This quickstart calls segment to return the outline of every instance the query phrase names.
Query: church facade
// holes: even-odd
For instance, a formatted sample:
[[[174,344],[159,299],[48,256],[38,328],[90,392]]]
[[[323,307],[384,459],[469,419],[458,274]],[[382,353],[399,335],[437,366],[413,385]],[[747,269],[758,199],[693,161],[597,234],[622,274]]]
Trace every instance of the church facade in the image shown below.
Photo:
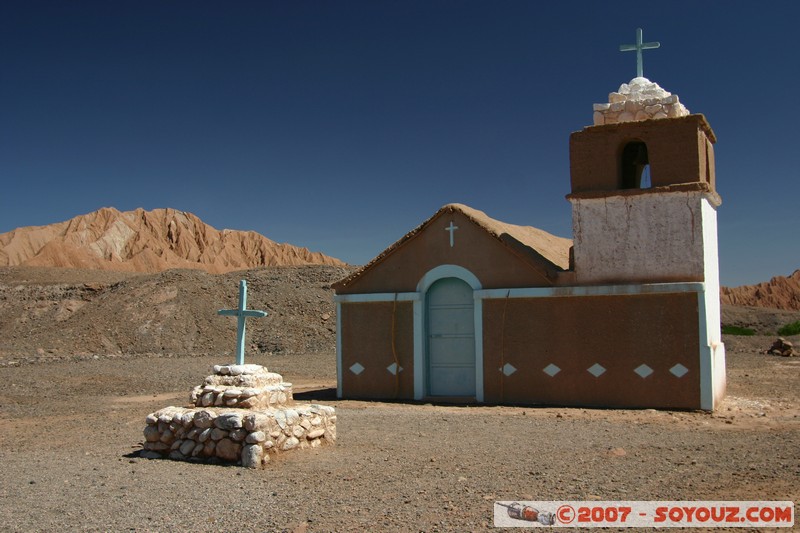
[[[703,115],[690,115],[674,96],[644,78],[637,78],[610,95],[610,103],[595,105],[595,124],[570,136],[570,161],[573,240],[557,237],[535,228],[506,224],[466,205],[447,204],[360,270],[336,284],[338,397],[514,404],[714,410],[725,392],[725,353],[720,333],[716,211],[721,202],[716,192],[713,148],[716,138]]]

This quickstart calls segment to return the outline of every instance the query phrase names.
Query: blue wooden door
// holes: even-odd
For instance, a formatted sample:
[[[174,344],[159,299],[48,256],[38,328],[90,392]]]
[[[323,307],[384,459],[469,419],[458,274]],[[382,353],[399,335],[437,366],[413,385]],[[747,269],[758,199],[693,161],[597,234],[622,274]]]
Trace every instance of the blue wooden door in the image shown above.
[[[474,302],[472,288],[462,280],[455,278],[445,278],[435,282],[427,291],[427,376],[428,394],[432,396],[475,396],[476,389],[475,372]]]

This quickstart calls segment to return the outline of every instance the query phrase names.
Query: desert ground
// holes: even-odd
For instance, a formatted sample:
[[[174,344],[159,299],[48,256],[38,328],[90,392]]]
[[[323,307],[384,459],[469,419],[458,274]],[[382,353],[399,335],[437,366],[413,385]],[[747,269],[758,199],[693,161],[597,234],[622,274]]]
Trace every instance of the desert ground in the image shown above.
[[[285,350],[260,349],[257,339],[251,343],[247,361],[264,365],[294,383],[296,400],[328,404],[338,409],[336,446],[285,453],[261,470],[139,458],[146,415],[168,405],[187,405],[190,389],[210,373],[213,364],[230,362],[230,354],[169,351],[138,352],[120,349],[120,337],[106,336],[116,349],[77,350],[25,344],[20,324],[8,327],[18,341],[5,340],[0,353],[0,531],[475,531],[491,529],[494,500],[800,500],[800,359],[764,355],[777,335],[766,333],[750,337],[725,337],[728,365],[728,395],[716,413],[521,406],[464,406],[335,400],[335,354],[330,342],[329,319],[313,316],[320,342],[282,340]],[[754,308],[726,309],[727,320],[770,329],[773,322],[800,318],[800,313],[762,311]],[[61,307],[50,299],[66,285],[84,283],[84,279],[62,280],[58,288],[42,289],[44,281],[25,274],[38,293],[20,312],[57,313]],[[330,311],[314,297],[329,281],[316,277],[301,285],[288,274],[280,279],[305,291],[300,298],[325,316]],[[28,291],[20,273],[3,273],[4,299],[9,310],[9,291]],[[125,292],[126,280],[106,280],[117,294]],[[71,318],[51,325],[53,336],[66,329]],[[295,323],[285,318],[275,326],[290,329]],[[93,331],[74,329],[92,340]],[[195,340],[206,351],[218,348]],[[153,282],[160,295],[165,287]],[[68,299],[80,299],[66,290]],[[303,354],[301,346],[315,348]]]

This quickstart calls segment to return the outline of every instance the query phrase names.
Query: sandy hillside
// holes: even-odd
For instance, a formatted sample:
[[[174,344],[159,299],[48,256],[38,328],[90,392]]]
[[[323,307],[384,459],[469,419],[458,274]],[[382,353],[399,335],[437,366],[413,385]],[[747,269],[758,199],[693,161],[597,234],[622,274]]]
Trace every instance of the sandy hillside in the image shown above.
[[[345,266],[340,260],[288,244],[279,244],[253,231],[218,230],[204,223],[193,214],[173,209],[137,210],[124,213],[112,208],[105,208],[64,222],[44,226],[20,228],[0,235],[0,266],[32,266],[89,269],[152,273],[175,268],[198,269],[213,273],[220,273],[266,266],[292,266],[310,264]]]

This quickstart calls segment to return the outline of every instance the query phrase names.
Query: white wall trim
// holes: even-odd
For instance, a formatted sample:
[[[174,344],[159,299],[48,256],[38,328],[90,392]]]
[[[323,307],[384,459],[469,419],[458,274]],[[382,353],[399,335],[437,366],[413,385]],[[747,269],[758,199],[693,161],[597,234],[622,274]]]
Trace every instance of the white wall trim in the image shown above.
[[[582,286],[549,287],[537,288],[486,289],[476,291],[476,297],[483,298],[533,298],[556,297],[574,297],[651,294],[662,293],[697,293],[704,292],[706,285],[702,282],[686,282],[684,283],[667,283],[645,284]]]
[[[343,377],[342,366],[342,320],[341,316],[342,312],[342,308],[341,303],[337,301],[336,304],[336,357],[337,379],[337,398],[341,399],[343,395],[343,385],[342,381]]]
[[[413,364],[414,372],[413,377],[414,383],[413,396],[415,400],[423,400],[425,392],[424,373],[422,370],[424,363],[425,344],[424,331],[424,321],[423,302],[421,298],[418,298],[413,301]]]
[[[460,266],[448,264],[444,264],[436,267],[427,272],[421,279],[417,285],[417,293],[423,295],[427,292],[431,285],[440,279],[447,278],[458,278],[470,285],[474,291],[482,288],[480,281],[472,272]]]
[[[470,272],[460,267],[455,267],[464,272],[446,271],[452,274],[457,273],[462,275],[446,275],[433,279],[427,277],[441,267],[437,267],[424,276],[417,287],[424,286],[424,291],[416,292],[355,294],[334,295],[334,301],[338,303],[359,303],[405,301],[418,301],[424,299],[424,293],[434,282],[443,277],[455,277],[461,279],[471,285],[477,297],[482,298],[526,298],[549,297],[585,296],[626,295],[666,293],[704,292],[706,287],[704,282],[690,282],[618,285],[576,286],[529,288],[480,289],[480,283]],[[466,272],[472,280],[462,277]]]
[[[476,403],[483,403],[484,399],[483,353],[482,309],[482,304],[483,300],[479,298],[473,292],[474,300],[474,322],[475,354],[476,360],[475,373],[476,385],[475,389],[476,393]]]
[[[700,391],[700,406],[702,410],[712,411],[714,407],[714,388],[712,366],[712,359],[713,353],[710,342],[708,332],[708,318],[705,292],[698,294],[699,347]]]
[[[380,302],[409,301],[414,301],[420,298],[419,293],[413,292],[403,292],[399,293],[382,293],[360,294],[352,294],[334,295],[334,301],[338,303],[357,303]]]

